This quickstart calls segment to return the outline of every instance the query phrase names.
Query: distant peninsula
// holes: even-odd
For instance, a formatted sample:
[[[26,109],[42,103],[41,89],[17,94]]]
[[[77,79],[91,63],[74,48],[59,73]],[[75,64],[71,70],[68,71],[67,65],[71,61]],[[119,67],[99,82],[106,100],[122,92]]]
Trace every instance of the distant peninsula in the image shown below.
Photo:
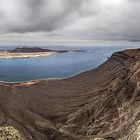
[[[38,47],[19,47],[17,48],[12,50],[0,51],[0,58],[23,58],[37,57],[44,56],[48,56],[58,53],[64,53],[69,51],[67,50],[56,50],[46,49]]]

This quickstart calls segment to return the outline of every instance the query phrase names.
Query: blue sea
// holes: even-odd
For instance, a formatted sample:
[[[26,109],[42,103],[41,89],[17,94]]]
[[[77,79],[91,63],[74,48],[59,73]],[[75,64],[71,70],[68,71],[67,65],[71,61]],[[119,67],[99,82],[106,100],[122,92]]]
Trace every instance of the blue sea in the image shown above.
[[[91,47],[84,46],[86,47],[74,46],[51,46],[50,48],[53,49],[57,49],[80,50],[84,50],[82,51],[70,51],[66,53],[59,53],[51,56],[41,57],[32,58],[8,59],[0,59],[0,81],[11,82],[19,82],[32,80],[50,78],[65,78],[73,76],[73,75],[93,69],[97,67],[101,64],[107,60],[107,57],[110,57],[113,52],[122,50],[131,47],[106,47],[108,46],[102,47]],[[7,46],[10,48],[15,48],[18,46]],[[7,49],[7,47],[5,47],[1,46],[0,49]],[[49,48],[49,47],[50,46],[43,46],[43,48]]]

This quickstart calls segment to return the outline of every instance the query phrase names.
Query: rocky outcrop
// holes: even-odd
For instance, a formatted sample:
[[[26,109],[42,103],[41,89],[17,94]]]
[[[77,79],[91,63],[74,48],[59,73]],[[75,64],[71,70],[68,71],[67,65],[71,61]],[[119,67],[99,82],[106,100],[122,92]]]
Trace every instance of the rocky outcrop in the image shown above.
[[[114,140],[139,140],[140,138],[139,130],[140,126],[139,124],[140,120],[140,62],[139,58],[140,54],[140,49],[134,50],[127,50],[115,53],[102,65],[95,69],[78,75],[68,79],[56,80],[45,80],[22,83],[9,84],[3,83],[0,84],[0,125],[7,125],[14,126],[25,140],[95,140],[99,139]]]
[[[17,131],[14,127],[10,126],[4,126],[0,127],[0,140],[21,140],[22,139],[18,131],[18,129]]]

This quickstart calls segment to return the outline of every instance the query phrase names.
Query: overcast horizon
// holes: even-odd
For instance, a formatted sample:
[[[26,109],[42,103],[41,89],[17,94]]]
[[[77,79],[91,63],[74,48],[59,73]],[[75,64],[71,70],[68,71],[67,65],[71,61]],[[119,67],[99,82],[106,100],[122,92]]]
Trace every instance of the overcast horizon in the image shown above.
[[[134,45],[139,45],[140,39],[140,30],[139,26],[140,20],[140,1],[136,0],[54,0],[56,1],[48,0],[1,0],[0,3],[0,44],[26,44],[30,43],[53,44],[92,44],[99,45],[103,44]]]

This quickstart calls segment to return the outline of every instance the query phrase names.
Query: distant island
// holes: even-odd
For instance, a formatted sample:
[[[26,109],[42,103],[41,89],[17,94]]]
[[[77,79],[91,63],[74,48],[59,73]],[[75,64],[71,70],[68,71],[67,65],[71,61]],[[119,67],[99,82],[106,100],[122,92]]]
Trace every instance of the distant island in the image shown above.
[[[11,50],[1,51],[0,54],[0,58],[26,58],[35,57],[44,56],[48,56],[58,53],[65,53],[69,51],[67,50],[55,50],[47,49],[36,47],[31,47],[33,48],[29,47],[21,47]]]

